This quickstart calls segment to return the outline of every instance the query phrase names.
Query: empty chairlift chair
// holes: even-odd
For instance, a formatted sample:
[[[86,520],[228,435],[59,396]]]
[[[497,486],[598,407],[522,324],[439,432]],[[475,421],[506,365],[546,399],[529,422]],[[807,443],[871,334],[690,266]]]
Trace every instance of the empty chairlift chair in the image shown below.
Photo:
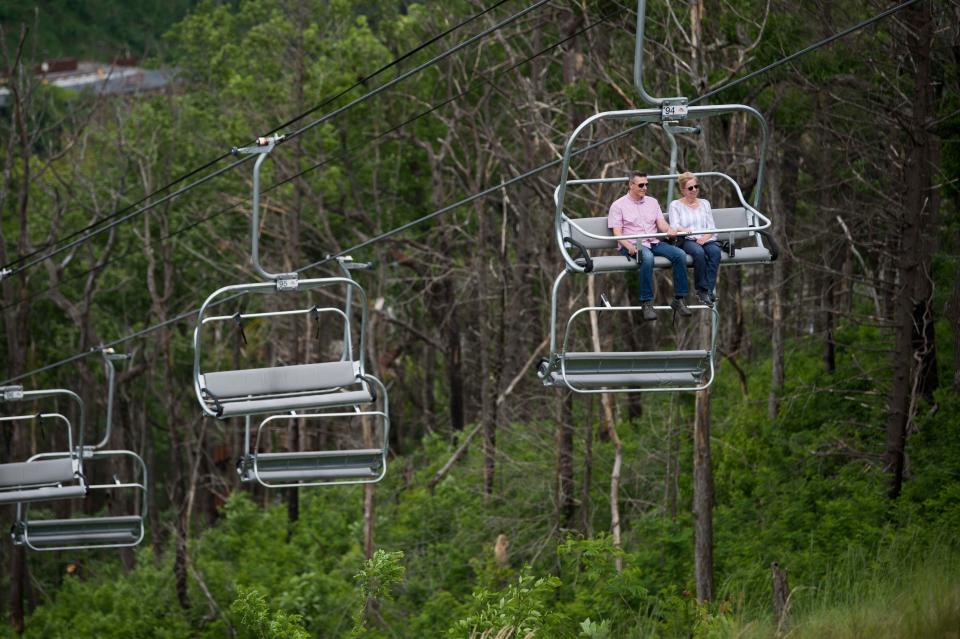
[[[44,551],[133,547],[144,539],[147,508],[147,492],[148,472],[142,458],[133,451],[103,449],[109,442],[112,430],[112,410],[115,376],[114,361],[129,358],[108,349],[102,352],[107,369],[108,389],[106,423],[102,440],[93,446],[80,446],[86,482],[84,495],[74,495],[70,497],[83,497],[88,504],[77,503],[78,509],[87,505],[100,494],[109,494],[102,504],[94,504],[104,508],[110,502],[116,507],[130,508],[128,512],[99,515],[86,515],[63,518],[50,517],[51,512],[30,507],[30,503],[18,503],[15,523],[11,532],[14,545],[23,545],[33,550]],[[61,463],[70,457],[63,453],[42,453],[31,458],[31,463]],[[111,480],[96,484],[93,479],[106,474]],[[106,473],[100,470],[110,464]],[[133,500],[123,499],[132,494]]]
[[[245,449],[238,468],[243,480],[256,481],[268,487],[320,485],[334,483],[366,483],[380,480],[385,472],[389,418],[388,399],[384,385],[366,371],[364,359],[368,305],[364,290],[351,276],[352,269],[368,267],[343,256],[337,261],[344,276],[307,279],[300,279],[297,273],[269,273],[259,263],[259,180],[261,164],[281,138],[262,138],[256,146],[236,151],[259,155],[253,168],[253,204],[251,224],[251,252],[254,269],[267,281],[223,287],[210,295],[201,307],[194,335],[194,390],[204,414],[219,418],[246,417]],[[203,361],[203,331],[209,324],[218,322],[237,323],[242,334],[244,322],[294,320],[298,318],[314,318],[318,327],[332,319],[342,323],[342,350],[333,360],[288,362],[270,367],[210,370]],[[281,452],[260,451],[261,436],[277,420],[293,418],[325,423],[345,417],[377,420],[380,434],[372,447],[338,450]],[[208,315],[209,309],[224,302],[238,300],[248,296],[258,296],[266,310],[215,316]],[[311,303],[310,291],[318,291],[335,297],[339,289],[345,291],[343,307]],[[301,308],[270,310],[276,299],[293,300],[299,296],[308,298]],[[271,415],[258,426],[254,439],[251,416]],[[360,322],[355,324],[354,299],[359,307]]]
[[[67,499],[85,496],[87,489],[80,452],[74,445],[71,421],[61,413],[37,413],[28,415],[13,415],[0,417],[0,422],[11,422],[16,425],[34,420],[46,430],[47,426],[57,426],[65,430],[66,450],[53,453],[53,457],[38,455],[23,461],[0,464],[0,504],[25,503]],[[70,391],[59,389],[52,390],[26,391],[20,386],[0,387],[0,399],[4,404],[43,398],[62,396],[78,402],[80,418],[80,432],[82,437],[82,402],[79,397]]]

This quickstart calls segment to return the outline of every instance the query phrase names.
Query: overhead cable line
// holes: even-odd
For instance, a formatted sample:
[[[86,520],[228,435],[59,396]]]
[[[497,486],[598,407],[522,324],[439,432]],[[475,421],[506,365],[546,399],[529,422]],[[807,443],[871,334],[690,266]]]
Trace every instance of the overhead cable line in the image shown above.
[[[0,268],[0,279],[14,275],[92,238],[111,228],[145,212],[166,201],[253,158],[248,156],[173,193],[125,215],[128,211],[215,164],[232,154],[228,151],[203,165],[177,178],[173,181],[114,213],[58,240],[54,245],[69,241],[84,233],[82,237],[20,266],[15,265],[31,258],[50,246],[49,244],[15,260]],[[489,29],[477,35],[371,91],[287,136],[289,139],[367,100],[403,80],[431,66],[480,39],[511,23],[549,1],[542,0]],[[500,0],[481,12],[472,16],[421,44],[367,76],[359,79],[353,85],[326,99],[312,108],[270,131],[270,135],[302,119],[329,104],[433,43],[497,8],[508,0]],[[122,215],[124,216],[114,223],[94,231],[90,230]]]
[[[410,124],[467,95],[478,87],[478,81],[492,85],[501,76],[566,43],[607,20],[607,15],[589,24],[570,35],[546,47],[516,63],[487,77],[483,75],[462,91],[438,103],[410,118],[366,140],[302,170],[269,186],[262,191],[264,195],[332,161],[349,159],[353,154],[371,143],[383,138]],[[240,207],[242,203],[236,203],[188,224],[159,239],[163,241],[173,238],[215,217]],[[122,260],[133,251],[130,249],[98,266],[86,270],[63,280],[60,284],[81,278],[95,271],[102,270]],[[14,307],[41,296],[59,286],[58,284],[18,301],[12,302],[0,308],[0,313]]]
[[[559,165],[563,161],[558,159],[539,166],[511,179],[494,186],[360,243],[350,248],[323,258],[296,271],[300,273],[317,267],[372,244],[386,239],[485,196]],[[0,386],[9,384],[33,375],[48,371],[79,360],[105,348],[110,348],[138,338],[197,314],[199,308],[179,314],[175,317],[94,348],[0,382]],[[906,0],[905,2],[863,21],[839,34],[830,36],[802,50],[764,67],[762,71],[767,72],[795,59],[801,55],[814,51],[842,37],[872,24],[917,2],[919,0]],[[622,138],[646,126],[646,122],[607,137],[573,152],[570,156],[576,156]],[[737,85],[742,81],[738,78],[690,101],[691,104],[699,102],[710,96]],[[743,77],[755,77],[758,73],[754,72]],[[226,302],[235,298],[227,298],[221,301]]]

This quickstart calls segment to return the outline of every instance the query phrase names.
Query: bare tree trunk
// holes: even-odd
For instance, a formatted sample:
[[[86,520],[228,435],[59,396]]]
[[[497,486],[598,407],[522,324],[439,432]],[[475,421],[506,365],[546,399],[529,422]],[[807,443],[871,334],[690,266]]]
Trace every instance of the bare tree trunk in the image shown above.
[[[934,353],[932,344],[926,342],[926,322],[932,322],[932,284],[931,265],[935,236],[927,230],[936,227],[936,202],[932,201],[935,192],[931,188],[936,155],[935,143],[925,125],[935,116],[930,82],[932,23],[929,3],[920,3],[905,10],[908,46],[916,68],[913,101],[914,114],[909,120],[911,131],[907,137],[907,161],[905,167],[905,201],[902,213],[902,234],[899,255],[900,288],[895,296],[895,344],[892,361],[893,375],[888,404],[885,466],[890,475],[888,495],[894,499],[898,497],[902,487],[907,427],[914,413],[918,393],[932,390],[926,385],[933,383],[922,378],[925,360]]]
[[[619,487],[621,475],[623,457],[622,452],[622,445],[614,424],[610,424],[608,430],[610,439],[614,446],[614,463],[611,471],[610,488],[611,533],[613,546],[618,549],[622,546],[621,535],[621,524],[619,504]],[[623,571],[622,558],[618,556],[615,561],[615,567],[618,573]]]
[[[710,405],[710,388],[697,393],[695,407],[694,437],[693,500],[695,557],[695,578],[698,601],[711,601],[714,596],[713,559],[713,537],[712,518],[714,503],[714,487],[712,469],[710,433],[711,428]]]
[[[771,564],[772,580],[773,604],[774,618],[777,624],[776,636],[782,636],[783,632],[787,629],[789,621],[789,597],[790,593],[788,581],[788,574],[786,569],[782,569],[777,562]]]
[[[595,428],[593,395],[591,396],[589,406],[588,417],[585,421],[584,436],[584,448],[583,475],[581,485],[580,511],[581,519],[581,529],[587,538],[592,537],[591,505],[590,492],[592,484],[593,457],[592,453],[594,428]]]
[[[559,394],[557,405],[557,418],[556,441],[557,456],[556,485],[557,519],[561,529],[569,529],[573,527],[576,508],[574,493],[575,487],[573,473],[573,452],[574,430],[572,422],[572,400],[570,391],[562,390]]]
[[[369,483],[364,485],[363,504],[363,541],[364,555],[367,560],[371,559],[375,551],[375,541],[374,537],[375,529],[375,484]],[[373,439],[373,430],[369,417],[365,416],[361,418],[362,420],[362,429],[364,446],[370,448],[374,446]]]
[[[773,263],[773,279],[770,290],[771,300],[772,331],[771,340],[772,348],[771,357],[772,363],[770,391],[768,398],[768,416],[770,420],[776,420],[779,414],[779,403],[785,380],[785,335],[783,310],[785,291],[785,245],[781,245],[781,253],[777,261]],[[777,242],[785,241],[784,222],[785,206],[782,190],[782,178],[778,157],[773,153],[768,164],[767,181],[769,192],[768,202],[770,210],[781,215],[775,228]]]

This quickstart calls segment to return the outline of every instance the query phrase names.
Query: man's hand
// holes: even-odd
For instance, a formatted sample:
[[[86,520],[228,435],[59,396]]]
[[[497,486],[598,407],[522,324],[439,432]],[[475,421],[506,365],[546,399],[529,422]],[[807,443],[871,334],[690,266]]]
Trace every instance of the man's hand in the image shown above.
[[[633,256],[637,254],[638,250],[636,246],[632,243],[628,242],[622,242],[620,245],[627,249],[629,255]]]

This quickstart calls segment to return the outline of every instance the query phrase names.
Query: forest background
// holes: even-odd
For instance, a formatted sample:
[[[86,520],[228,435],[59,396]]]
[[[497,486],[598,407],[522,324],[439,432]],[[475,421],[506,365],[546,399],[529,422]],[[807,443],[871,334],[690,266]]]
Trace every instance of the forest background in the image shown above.
[[[711,95],[709,102],[751,104],[766,116],[772,133],[760,209],[770,215],[781,253],[775,264],[721,269],[718,377],[708,393],[583,398],[543,387],[535,375],[536,359],[546,354],[551,284],[563,265],[552,235],[556,165],[496,188],[557,159],[572,129],[594,112],[643,106],[632,84],[636,9],[631,2],[558,0],[540,6],[449,57],[280,145],[265,166],[264,262],[279,271],[302,268],[483,190],[490,194],[350,254],[375,266],[356,275],[370,299],[367,363],[389,388],[392,416],[388,478],[378,486],[272,491],[239,484],[234,468],[243,424],[204,419],[192,393],[191,316],[175,322],[219,286],[257,280],[249,265],[250,165],[240,166],[112,227],[109,223],[172,192],[159,189],[219,156],[183,185],[230,164],[229,149],[275,129],[296,130],[530,5],[507,1],[379,74],[377,69],[485,8],[479,2],[242,1],[192,3],[5,3],[1,9],[4,82],[15,98],[1,111],[0,262],[17,270],[2,281],[2,379],[20,377],[27,388],[68,387],[83,396],[94,432],[104,421],[107,393],[98,347],[170,320],[166,326],[116,346],[133,356],[119,371],[112,447],[138,451],[150,467],[148,539],[136,551],[35,553],[0,544],[5,633],[42,637],[315,637],[956,636],[960,629],[960,397],[960,222],[958,218],[960,5],[923,1],[783,66]],[[644,83],[653,95],[695,98],[892,6],[874,1],[650,0]],[[122,98],[62,93],[35,80],[33,65],[58,55],[128,55],[177,71],[177,81],[163,93]],[[681,136],[680,168],[726,172],[749,192],[756,187],[759,129],[743,116],[708,121],[699,135]],[[623,176],[633,169],[665,174],[669,147],[652,126],[578,155],[572,176]],[[285,362],[325,354],[312,325],[290,331],[223,332],[219,356],[238,362]],[[670,348],[696,335],[663,318],[654,325],[612,324],[598,334],[602,347]],[[605,294],[617,305],[633,299],[633,278],[576,279],[559,304],[567,312]],[[63,445],[57,438],[4,426],[0,434],[4,462]],[[584,191],[569,206],[577,215],[603,215],[619,188]],[[280,450],[315,445],[327,435],[296,425],[270,442]],[[704,181],[715,208],[733,201],[721,184]],[[618,124],[591,129],[584,146],[625,130]],[[77,506],[76,512],[130,507],[120,499]],[[773,578],[789,583],[774,606]],[[670,282],[658,275],[658,295],[667,300]],[[76,354],[87,354],[58,367],[32,372]],[[311,276],[336,273],[326,264],[306,271]]]

